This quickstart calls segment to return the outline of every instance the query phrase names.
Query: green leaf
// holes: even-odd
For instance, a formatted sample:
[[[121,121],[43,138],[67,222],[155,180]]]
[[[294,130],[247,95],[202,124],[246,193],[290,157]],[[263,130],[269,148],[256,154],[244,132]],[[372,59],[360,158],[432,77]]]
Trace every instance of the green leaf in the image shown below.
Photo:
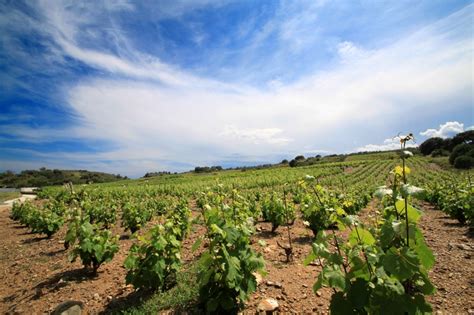
[[[324,270],[319,273],[317,281],[314,283],[313,288],[313,292],[315,292],[315,293],[320,289],[321,289],[323,284]]]
[[[433,267],[435,262],[435,258],[431,249],[426,245],[422,232],[417,228],[416,227],[415,234],[415,239],[414,250],[415,250],[420,261],[425,270],[429,270]]]
[[[407,206],[408,220],[411,222],[418,222],[418,221],[421,216],[421,212],[412,206],[408,203]],[[404,199],[403,199],[396,201],[396,210],[402,215],[406,214],[405,213],[405,203]]]
[[[347,295],[348,300],[350,301],[355,308],[362,309],[368,304],[370,292],[370,288],[365,280],[359,278],[354,282],[350,285],[348,294]]]
[[[335,266],[333,270],[328,270],[324,275],[329,285],[334,288],[339,288],[342,290],[344,290],[346,286],[345,279],[344,275],[342,271],[336,267]]]
[[[195,252],[200,246],[203,240],[203,237],[201,237],[197,238],[197,239],[192,246],[192,252]]]
[[[306,267],[308,265],[316,259],[318,257],[312,252],[304,259],[303,263]]]
[[[391,274],[396,277],[401,281],[403,281],[409,278],[416,273],[419,269],[418,265],[419,261],[417,257],[415,252],[411,249],[406,247],[402,248],[400,251],[394,247],[391,247],[386,253],[382,260],[383,267]]]
[[[359,244],[359,240],[362,245],[373,245],[376,241],[372,234],[367,230],[360,228],[356,227],[350,234],[349,236],[349,240],[350,244],[354,246],[354,245]]]
[[[332,295],[331,299],[330,308],[330,313],[336,315],[356,314],[355,313],[351,303],[347,299],[342,292],[337,292]]]

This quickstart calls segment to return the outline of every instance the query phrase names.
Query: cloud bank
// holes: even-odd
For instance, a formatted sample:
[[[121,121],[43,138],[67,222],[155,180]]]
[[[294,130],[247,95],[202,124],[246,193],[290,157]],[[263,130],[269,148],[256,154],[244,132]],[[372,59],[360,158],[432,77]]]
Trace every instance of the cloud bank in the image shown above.
[[[211,76],[204,70],[166,61],[159,56],[142,50],[127,34],[121,15],[136,14],[140,8],[127,2],[102,2],[98,10],[88,10],[80,6],[47,1],[34,6],[34,16],[15,11],[1,22],[12,36],[4,39],[14,45],[13,34],[39,32],[44,39],[45,57],[53,69],[63,69],[73,61],[86,68],[86,74],[59,84],[56,101],[70,113],[71,124],[62,127],[15,123],[1,123],[0,133],[9,135],[2,141],[7,144],[18,139],[25,143],[44,144],[70,140],[101,143],[91,152],[57,152],[53,155],[30,147],[29,152],[38,160],[27,165],[62,165],[61,160],[82,168],[103,169],[134,175],[154,170],[185,170],[197,165],[213,165],[234,160],[237,154],[244,161],[274,161],[303,152],[342,152],[352,149],[359,151],[398,149],[398,143],[390,137],[406,117],[414,122],[423,120],[426,113],[448,114],[453,108],[466,113],[472,105],[473,76],[472,72],[473,38],[470,32],[473,16],[473,5],[468,5],[454,13],[389,41],[367,47],[351,39],[323,36],[323,32],[314,29],[326,3],[322,1],[309,5],[290,5],[281,7],[254,32],[239,26],[240,37],[248,39],[243,46],[235,49],[247,57],[237,57],[238,64],[221,66],[222,60],[229,50],[216,50],[206,62],[211,69],[220,68]],[[326,59],[331,66],[320,68],[313,65],[296,77],[272,77],[271,67],[281,69],[281,60],[316,49],[322,43],[332,48],[333,55]],[[157,12],[158,20],[172,21],[190,17],[204,8],[218,9],[226,5],[201,1],[167,6]],[[464,128],[461,122],[448,122],[437,129],[426,129],[420,135],[447,137]],[[262,47],[270,46],[274,39],[277,44],[272,55],[255,57],[255,64],[248,60]],[[379,131],[381,139],[388,138],[380,145],[351,145],[371,133],[366,142],[378,140],[375,136]],[[192,31],[197,45],[205,43],[208,33]],[[14,166],[13,159],[3,158],[2,164],[7,168]],[[13,30],[22,18],[25,22],[21,29]],[[234,72],[237,79],[229,80],[228,73]],[[290,73],[294,65],[284,64]],[[261,58],[267,58],[264,67]],[[33,91],[34,86],[24,86]]]

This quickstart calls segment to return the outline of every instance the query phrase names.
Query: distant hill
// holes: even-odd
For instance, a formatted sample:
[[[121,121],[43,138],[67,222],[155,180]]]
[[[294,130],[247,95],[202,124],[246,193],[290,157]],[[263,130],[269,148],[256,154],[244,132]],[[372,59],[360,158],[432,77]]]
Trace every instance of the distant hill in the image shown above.
[[[25,170],[17,174],[10,171],[0,173],[0,187],[13,187],[15,188],[32,186],[37,187],[56,185],[61,185],[67,182],[71,182],[74,184],[101,183],[127,179],[127,177],[122,177],[121,175],[117,175],[100,172],[92,172],[85,170],[63,170],[42,168],[38,170]]]

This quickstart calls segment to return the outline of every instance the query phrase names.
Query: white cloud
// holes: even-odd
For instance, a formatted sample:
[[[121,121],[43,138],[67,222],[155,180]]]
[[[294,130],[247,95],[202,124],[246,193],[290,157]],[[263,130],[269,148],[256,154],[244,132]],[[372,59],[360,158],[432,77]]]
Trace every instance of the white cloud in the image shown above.
[[[234,126],[226,126],[224,131],[220,134],[224,137],[235,138],[240,140],[249,141],[254,144],[259,144],[263,143],[270,144],[286,144],[292,140],[285,137],[278,136],[284,131],[278,128],[269,128],[239,129]]]
[[[50,31],[63,53],[91,66],[116,75],[113,79],[90,78],[70,85],[64,92],[67,103],[79,119],[79,124],[54,137],[107,140],[118,149],[91,155],[79,155],[76,159],[91,160],[97,158],[116,162],[115,166],[125,166],[130,169],[147,171],[151,164],[158,166],[170,161],[193,165],[210,165],[236,153],[259,160],[266,160],[278,154],[302,153],[308,144],[331,150],[328,130],[343,129],[350,124],[355,132],[348,131],[348,138],[355,139],[358,128],[366,128],[371,121],[382,121],[409,114],[415,120],[422,117],[426,111],[444,111],[447,103],[461,104],[470,102],[473,88],[472,67],[472,37],[465,30],[470,27],[473,15],[471,5],[461,11],[421,30],[404,39],[368,53],[352,42],[344,42],[337,46],[344,62],[333,68],[301,78],[292,84],[284,84],[278,80],[268,83],[272,88],[268,91],[197,76],[167,64],[156,58],[140,54],[129,47],[123,49],[124,57],[83,47],[76,38],[81,22],[70,22],[63,11],[52,10],[46,13],[52,24]],[[12,127],[11,134],[22,137],[35,132],[34,138],[46,138],[54,131]],[[397,140],[387,139],[380,145],[371,144],[356,149],[362,151],[399,149]],[[289,31],[296,35],[299,28],[297,20],[288,20]],[[282,38],[290,40],[290,33],[282,34]],[[313,22],[315,16],[307,16]]]
[[[456,121],[451,121],[441,125],[440,124],[439,129],[428,129],[422,132],[420,132],[420,135],[430,138],[433,137],[447,138],[452,137],[458,133],[463,132],[464,130],[464,124]],[[466,129],[467,131],[468,129],[473,127],[470,127]]]
[[[337,50],[339,55],[342,60],[342,62],[350,62],[351,60],[355,60],[366,57],[368,56],[369,52],[357,46],[352,42],[348,41],[342,41],[344,42],[340,42],[337,46]]]
[[[397,150],[401,149],[400,140],[400,138],[396,137],[393,138],[385,139],[382,144],[370,144],[360,147],[356,148],[355,152],[363,152],[380,151]],[[413,142],[406,142],[406,147],[415,147],[418,145]]]

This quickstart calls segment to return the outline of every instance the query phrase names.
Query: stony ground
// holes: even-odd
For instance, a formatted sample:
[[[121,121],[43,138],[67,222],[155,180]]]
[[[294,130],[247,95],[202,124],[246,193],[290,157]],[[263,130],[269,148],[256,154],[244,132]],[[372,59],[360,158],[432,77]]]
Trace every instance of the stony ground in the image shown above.
[[[111,305],[116,305],[118,301],[126,301],[133,291],[131,287],[125,285],[125,271],[122,265],[132,241],[127,237],[128,233],[118,226],[114,228],[114,233],[121,235],[120,250],[111,262],[100,266],[98,277],[92,277],[83,271],[80,261],[69,263],[62,241],[65,233],[64,228],[50,239],[41,238],[9,219],[9,206],[0,206],[0,269],[2,273],[0,284],[0,313],[9,314],[38,314],[49,313],[60,303],[66,300],[77,300],[82,301],[88,314],[109,313]],[[297,220],[290,230],[294,244],[294,261],[286,264],[284,252],[276,245],[287,241],[287,229],[281,226],[275,234],[270,233],[270,223],[258,223],[253,247],[265,257],[267,274],[258,288],[246,305],[245,312],[256,313],[258,303],[265,298],[273,298],[277,300],[281,311],[287,313],[327,313],[331,291],[323,288],[315,294],[311,289],[320,270],[320,265],[303,266],[302,261],[311,250],[311,232],[303,226],[301,220]],[[438,290],[436,294],[429,298],[435,312],[443,314],[474,314],[474,270],[472,259],[474,246],[473,237],[465,226],[461,226],[440,212],[424,204],[425,214],[420,223],[428,243],[436,255],[436,265],[429,274]],[[202,227],[197,226],[184,244],[183,259],[187,262],[193,261],[202,249],[192,254],[191,247],[195,239],[204,232]],[[372,203],[362,214],[367,220],[376,206]],[[265,240],[265,246],[260,245],[258,240]]]

